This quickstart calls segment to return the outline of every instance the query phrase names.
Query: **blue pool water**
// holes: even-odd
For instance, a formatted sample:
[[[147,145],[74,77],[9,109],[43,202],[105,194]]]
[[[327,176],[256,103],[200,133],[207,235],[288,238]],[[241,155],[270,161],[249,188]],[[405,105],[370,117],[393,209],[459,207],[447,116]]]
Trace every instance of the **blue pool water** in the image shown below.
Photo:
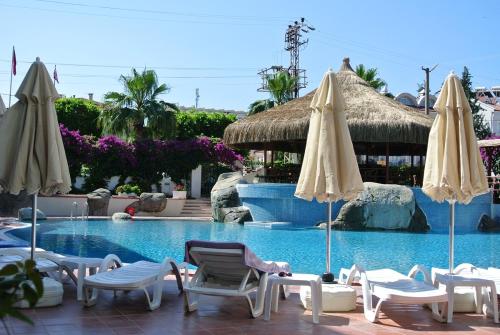
[[[109,253],[116,253],[123,261],[130,262],[142,259],[161,261],[164,257],[169,256],[181,261],[183,257],[185,240],[195,239],[219,241],[238,241],[246,244],[261,258],[290,262],[294,272],[322,273],[325,267],[325,231],[316,229],[268,229],[231,224],[185,221],[142,221],[138,220],[116,223],[106,220],[74,221],[62,221],[50,220],[41,223],[37,230],[39,247],[58,252],[83,256],[97,256],[102,257]],[[421,234],[414,234],[398,232],[358,232],[334,231],[332,237],[332,270],[337,274],[340,267],[348,267],[355,262],[368,268],[390,267],[406,273],[416,263],[447,268],[448,260],[448,235],[435,233]],[[483,267],[493,266],[500,267],[500,234],[456,234],[455,264],[467,262]],[[11,230],[10,235],[29,241],[30,228]]]

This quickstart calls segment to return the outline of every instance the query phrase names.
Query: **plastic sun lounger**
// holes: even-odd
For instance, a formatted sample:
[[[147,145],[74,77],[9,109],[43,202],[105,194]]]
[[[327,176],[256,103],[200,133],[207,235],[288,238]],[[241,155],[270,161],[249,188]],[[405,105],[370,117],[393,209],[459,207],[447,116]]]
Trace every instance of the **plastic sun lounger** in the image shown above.
[[[263,262],[244,245],[239,243],[223,242],[189,241],[186,244],[186,252],[185,261],[198,267],[191,281],[184,291],[186,312],[191,312],[197,309],[199,295],[239,297],[244,297],[248,304],[251,316],[255,318],[263,314],[264,308],[264,301],[269,273],[290,272],[289,264],[282,262]],[[255,304],[250,296],[251,292],[256,292]]]
[[[103,258],[93,258],[65,255],[59,254],[39,248],[37,248],[35,252],[35,258],[38,270],[53,276],[54,273],[58,272],[58,280],[62,281],[63,271],[67,274],[70,279],[74,282],[77,287],[77,300],[82,300],[83,296],[83,280],[87,273],[87,267],[90,274],[94,274],[102,262]],[[0,255],[12,255],[8,257],[19,257],[19,259],[29,259],[31,255],[29,247],[15,247],[11,248],[0,249]],[[75,277],[74,270],[78,270]],[[15,261],[13,258],[11,261]]]
[[[172,274],[176,275],[177,284],[180,291],[183,292],[183,285],[180,273],[180,269],[184,269],[185,284],[187,282],[188,276],[187,263],[182,263],[178,264],[171,258],[165,258],[161,264],[147,261],[140,261],[129,264],[123,264],[116,255],[111,254],[106,256],[99,268],[98,273],[85,277],[83,285],[84,293],[84,305],[88,307],[96,304],[99,290],[112,290],[115,292],[118,290],[128,291],[135,290],[143,290],[147,299],[149,310],[154,310],[160,307],[165,276]],[[148,288],[153,286],[153,294],[151,299]]]
[[[352,284],[353,279],[358,275],[362,286],[364,309],[365,318],[371,322],[377,322],[382,303],[387,302],[401,304],[430,304],[432,308],[433,317],[440,322],[444,322],[445,318],[439,308],[438,303],[447,303],[448,300],[446,291],[434,287],[432,283],[430,274],[424,266],[417,265],[412,268],[407,276],[391,269],[385,269],[366,271],[362,268],[358,266],[353,266],[350,270],[342,269],[339,277],[341,281],[347,284]],[[419,271],[424,275],[424,282],[414,279]],[[379,299],[377,305],[373,308],[373,296]]]

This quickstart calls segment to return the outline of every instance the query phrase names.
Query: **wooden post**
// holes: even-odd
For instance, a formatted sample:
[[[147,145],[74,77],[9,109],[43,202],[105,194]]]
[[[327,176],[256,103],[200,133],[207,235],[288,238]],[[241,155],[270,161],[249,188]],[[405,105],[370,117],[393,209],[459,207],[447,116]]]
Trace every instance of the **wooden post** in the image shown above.
[[[414,166],[414,156],[412,153],[411,158],[411,168],[415,167]]]
[[[385,157],[386,165],[386,184],[390,183],[389,182],[389,174],[390,176],[389,169],[389,144],[390,143],[386,142],[386,159]]]
[[[485,149],[487,157],[487,176],[488,178],[491,176],[492,168],[492,154],[493,148],[491,147],[486,147]]]

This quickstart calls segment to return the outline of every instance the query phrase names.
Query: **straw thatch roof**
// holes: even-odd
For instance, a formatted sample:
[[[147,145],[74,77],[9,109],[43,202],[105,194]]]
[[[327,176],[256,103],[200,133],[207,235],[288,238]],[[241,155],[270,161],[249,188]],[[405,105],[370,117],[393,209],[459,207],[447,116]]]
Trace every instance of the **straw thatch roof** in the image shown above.
[[[478,142],[478,146],[481,147],[500,147],[500,138],[496,138],[498,139],[493,139],[479,140]]]
[[[346,104],[346,115],[352,140],[355,143],[394,143],[426,145],[433,119],[415,109],[404,105],[379,93],[370,87],[368,83],[356,75],[346,58],[337,76]],[[313,91],[302,97],[295,99],[284,104],[235,122],[226,128],[224,135],[224,141],[229,145],[240,148],[255,149],[270,149],[298,151],[292,149],[304,146],[307,135],[311,110],[309,106],[315,91]]]

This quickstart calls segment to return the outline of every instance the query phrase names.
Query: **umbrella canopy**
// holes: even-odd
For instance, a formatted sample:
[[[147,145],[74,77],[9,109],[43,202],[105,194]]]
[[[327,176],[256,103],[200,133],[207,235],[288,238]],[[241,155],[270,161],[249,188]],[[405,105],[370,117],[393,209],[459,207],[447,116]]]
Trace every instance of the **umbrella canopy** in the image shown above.
[[[33,259],[36,246],[36,221],[37,199],[38,192],[44,195],[52,195],[56,193],[68,193],[71,189],[71,181],[66,157],[60,132],[54,101],[58,96],[45,65],[37,58],[30,68],[16,94],[18,102],[11,107],[0,125],[0,191],[18,194],[24,189],[28,194],[33,194],[31,248],[31,258]]]
[[[363,185],[355,155],[344,111],[345,105],[334,71],[328,71],[325,75],[310,104],[311,112],[305,151],[299,179],[296,189],[295,196],[310,201],[314,198],[319,202],[329,201],[329,223],[327,227],[327,249],[326,272],[330,273],[330,246],[331,202],[342,199],[349,200],[355,197],[359,192],[363,191]]]
[[[433,108],[438,112],[430,132],[427,151],[422,191],[432,199],[439,202],[446,200],[450,202],[450,221],[449,232],[450,236],[449,255],[449,272],[453,274],[454,240],[454,207],[456,202],[467,204],[476,196],[488,192],[488,185],[474,130],[471,110],[459,78],[453,72],[447,78]]]
[[[31,65],[16,95],[19,101],[11,107],[0,125],[0,187],[6,192],[13,194],[19,194],[21,190],[25,190],[29,194],[36,194],[51,195],[57,193],[68,193],[71,188],[71,181],[66,157],[60,132],[54,101],[59,96],[44,64],[38,60]]]
[[[454,200],[467,205],[473,197],[488,192],[488,185],[474,130],[471,110],[459,78],[454,74],[450,74],[445,81],[434,107],[438,113],[431,129],[429,137],[422,191],[434,200],[440,202],[447,200]]]

